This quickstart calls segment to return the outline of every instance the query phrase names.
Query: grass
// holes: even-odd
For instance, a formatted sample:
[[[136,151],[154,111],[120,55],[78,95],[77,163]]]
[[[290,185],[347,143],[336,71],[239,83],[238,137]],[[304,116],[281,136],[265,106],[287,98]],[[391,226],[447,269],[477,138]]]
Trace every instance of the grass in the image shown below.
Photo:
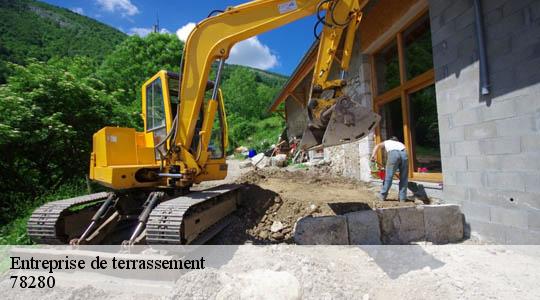
[[[12,222],[0,228],[0,244],[7,245],[27,245],[32,244],[26,232],[26,224],[30,216],[31,212],[26,215],[16,219]]]
[[[62,185],[55,190],[40,196],[29,202],[22,203],[25,207],[24,212],[8,224],[0,226],[0,245],[30,245],[32,243],[27,234],[26,227],[27,229],[27,221],[34,210],[38,207],[48,202],[82,195],[87,193],[86,182],[82,179],[69,182]]]
[[[278,139],[285,127],[284,122],[282,118],[278,116],[272,116],[265,119],[257,121],[253,124],[255,129],[246,137],[236,144],[247,147],[249,149],[255,149],[259,153],[263,152],[269,149],[273,143],[277,145]]]
[[[104,200],[98,200],[78,205],[69,208],[70,213],[71,212],[77,212],[86,208],[99,204],[104,202]]]
[[[233,153],[233,158],[236,160],[242,161],[246,159],[245,155],[244,155],[240,153]]]

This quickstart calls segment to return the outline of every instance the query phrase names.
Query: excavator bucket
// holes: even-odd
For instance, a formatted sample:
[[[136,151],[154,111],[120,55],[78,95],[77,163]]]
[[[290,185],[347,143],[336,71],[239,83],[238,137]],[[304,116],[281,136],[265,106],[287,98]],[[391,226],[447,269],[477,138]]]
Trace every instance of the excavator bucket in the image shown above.
[[[371,130],[373,130],[380,120],[380,116],[372,111],[371,108],[365,107],[361,105],[357,102],[352,100],[347,96],[342,96],[336,100],[335,104],[326,114],[331,113],[330,118],[326,125],[326,128],[317,128],[309,127],[305,129],[300,146],[303,149],[310,149],[318,146],[327,147],[348,143],[358,140],[368,135]]]

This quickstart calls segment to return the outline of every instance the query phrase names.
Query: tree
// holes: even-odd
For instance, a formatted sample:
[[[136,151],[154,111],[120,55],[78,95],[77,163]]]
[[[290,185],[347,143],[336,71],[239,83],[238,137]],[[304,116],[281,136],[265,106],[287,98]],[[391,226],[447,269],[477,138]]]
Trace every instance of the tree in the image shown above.
[[[104,92],[104,84],[93,76],[96,64],[90,59],[81,57],[73,59],[54,59],[46,63],[30,60],[26,66],[13,66],[13,75],[8,78],[8,84],[0,86],[0,168],[0,188],[2,192],[2,205],[0,209],[0,220],[6,221],[16,214],[18,204],[27,202],[48,189],[56,187],[73,177],[82,177],[87,171],[93,133],[106,125],[119,125],[125,122],[124,109],[118,105],[115,94]]]
[[[124,104],[128,104],[134,102],[141,102],[139,97],[141,85],[149,78],[160,70],[165,70],[178,72],[179,68],[180,60],[183,49],[183,43],[174,34],[166,34],[152,33],[145,37],[132,36],[127,39],[116,48],[105,60],[98,70],[98,77],[103,79],[108,89],[111,90],[121,89],[125,91],[125,96],[120,101]]]
[[[249,70],[241,68],[235,68],[232,72],[228,80],[223,83],[223,86],[226,109],[230,114],[239,116],[247,120],[259,119],[261,113],[258,109],[257,101],[259,101],[257,91],[257,85],[255,81],[255,73]]]

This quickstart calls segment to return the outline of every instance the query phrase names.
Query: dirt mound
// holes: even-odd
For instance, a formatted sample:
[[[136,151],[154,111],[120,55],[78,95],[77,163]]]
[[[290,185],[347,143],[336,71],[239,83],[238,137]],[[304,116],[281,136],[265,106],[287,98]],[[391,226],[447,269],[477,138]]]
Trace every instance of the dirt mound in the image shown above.
[[[346,178],[331,176],[323,169],[309,169],[291,171],[277,168],[267,168],[248,172],[239,177],[236,182],[244,185],[241,194],[240,208],[233,214],[233,222],[223,231],[210,241],[211,244],[242,244],[249,242],[256,244],[281,243],[292,243],[292,229],[298,219],[310,215],[314,216],[339,215],[354,211],[383,207],[408,206],[415,205],[411,202],[401,203],[394,198],[384,202],[378,201],[376,197],[376,189],[364,183]]]

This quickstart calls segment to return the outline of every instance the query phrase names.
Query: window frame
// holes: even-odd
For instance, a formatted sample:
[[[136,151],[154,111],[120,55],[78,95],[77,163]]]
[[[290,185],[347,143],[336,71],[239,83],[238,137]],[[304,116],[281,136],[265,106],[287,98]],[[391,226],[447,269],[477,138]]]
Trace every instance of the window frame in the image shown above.
[[[406,70],[405,53],[404,32],[427,14],[429,19],[429,9],[426,8],[421,11],[401,28],[396,34],[390,36],[383,44],[370,54],[369,58],[371,67],[371,87],[373,98],[373,110],[378,114],[383,105],[397,99],[401,102],[402,111],[403,127],[404,143],[409,153],[408,173],[411,179],[433,182],[442,182],[442,173],[425,173],[415,172],[413,165],[414,152],[410,127],[410,115],[409,111],[410,107],[409,95],[420,90],[435,84],[435,74],[434,67],[413,78],[408,79]],[[399,69],[400,81],[400,85],[379,95],[378,92],[377,69],[375,55],[386,48],[395,41],[397,45]],[[375,129],[375,141],[377,144],[382,142],[380,128],[379,124]],[[378,160],[382,162],[382,154],[378,153]]]
[[[161,76],[155,78],[151,83],[146,86],[146,95],[145,93],[146,101],[146,120],[145,124],[147,132],[152,132],[167,127],[167,119],[166,115],[167,115],[165,104],[166,96],[164,93],[164,85]],[[151,120],[153,127],[154,123],[154,109],[155,97],[154,86],[158,81],[160,82],[161,94],[161,104],[163,108],[163,125],[158,126],[149,128],[149,121]],[[153,105],[149,106],[149,98],[148,91],[149,87],[152,91],[152,95],[151,96],[152,100],[152,104]],[[152,111],[152,115],[149,114],[149,107]]]

